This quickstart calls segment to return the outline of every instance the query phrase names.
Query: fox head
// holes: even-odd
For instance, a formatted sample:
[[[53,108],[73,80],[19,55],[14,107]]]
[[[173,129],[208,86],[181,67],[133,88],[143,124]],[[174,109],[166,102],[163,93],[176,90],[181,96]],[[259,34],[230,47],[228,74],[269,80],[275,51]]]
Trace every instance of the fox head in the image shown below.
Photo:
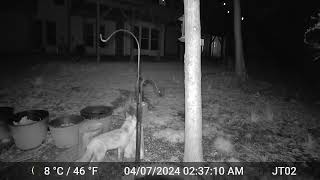
[[[136,116],[136,108],[132,105],[128,105],[125,110],[125,117],[132,116]]]
[[[124,123],[121,127],[123,129],[127,132],[131,134],[132,133],[133,133],[136,128],[137,120],[135,115],[131,115],[128,113],[126,113],[126,117]]]
[[[125,115],[126,122],[127,121],[131,121],[129,122],[135,123],[137,122],[136,115],[136,108],[135,108],[131,106],[128,106],[130,107],[126,110]]]

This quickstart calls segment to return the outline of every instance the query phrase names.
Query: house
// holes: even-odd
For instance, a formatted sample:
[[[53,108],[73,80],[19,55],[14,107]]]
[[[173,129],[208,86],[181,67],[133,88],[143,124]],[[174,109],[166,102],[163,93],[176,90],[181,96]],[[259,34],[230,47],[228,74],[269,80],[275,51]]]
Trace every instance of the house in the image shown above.
[[[35,17],[37,4],[34,0],[20,0],[19,2],[19,6],[15,5],[18,3],[13,1],[9,1],[4,4],[0,7],[0,18],[1,22],[0,35],[0,54],[13,54],[17,53],[24,54],[30,52],[36,46],[37,40],[32,38],[35,32],[33,29],[33,17]]]
[[[55,53],[63,47],[72,51],[79,45],[84,45],[87,55],[95,55],[97,48],[97,32],[101,33],[105,38],[115,30],[122,28],[127,29],[133,32],[139,40],[141,47],[141,54],[151,56],[178,56],[178,41],[180,30],[177,24],[178,11],[177,10],[180,1],[156,0],[37,0],[37,11],[34,17],[33,30],[38,33],[32,39],[38,41],[37,46],[33,46],[34,50],[38,50],[42,49],[48,53]],[[131,38],[128,34],[118,33],[110,42],[104,43],[99,42],[100,55],[106,55],[129,56],[131,51],[135,53],[137,48],[135,44],[131,44]],[[99,31],[97,31],[97,18],[100,25]],[[100,10],[100,16],[98,19],[97,14]]]

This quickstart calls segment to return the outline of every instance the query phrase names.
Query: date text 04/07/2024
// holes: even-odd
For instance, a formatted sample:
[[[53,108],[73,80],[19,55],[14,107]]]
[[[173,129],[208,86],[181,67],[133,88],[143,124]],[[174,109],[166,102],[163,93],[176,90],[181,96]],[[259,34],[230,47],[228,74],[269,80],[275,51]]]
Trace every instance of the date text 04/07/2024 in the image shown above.
[[[150,167],[144,166],[140,166],[136,167],[125,167],[123,173],[124,171],[124,175],[146,176],[150,175],[151,176],[176,176],[183,175],[187,176],[192,175],[201,175],[199,176],[206,175],[221,176],[226,175],[233,176],[244,175],[244,168],[242,167],[222,167],[224,166],[218,167],[177,167],[157,166],[159,167],[151,166]]]

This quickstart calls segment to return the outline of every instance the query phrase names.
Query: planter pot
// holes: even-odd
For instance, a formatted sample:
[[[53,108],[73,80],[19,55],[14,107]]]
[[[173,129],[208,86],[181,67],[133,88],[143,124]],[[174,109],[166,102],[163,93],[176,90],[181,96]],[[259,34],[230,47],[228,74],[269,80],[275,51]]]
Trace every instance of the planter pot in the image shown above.
[[[86,107],[80,111],[81,116],[88,121],[96,121],[103,124],[103,132],[105,132],[109,131],[110,128],[111,118],[110,118],[113,112],[113,108],[110,106],[88,106]],[[87,123],[85,124],[91,124],[89,123],[91,122]],[[93,124],[95,123],[97,122],[93,122]],[[82,132],[81,130],[80,135]]]
[[[45,139],[47,135],[48,122],[49,116],[49,112],[44,110],[28,110],[30,111],[26,111],[20,112],[15,114],[13,119],[9,123],[9,127],[15,143],[18,148],[24,150],[32,149],[37,147],[42,144]],[[19,123],[21,119],[25,118],[26,117],[30,120],[34,121],[34,122],[27,124],[23,124],[19,125],[14,123]]]
[[[50,121],[49,124],[50,131],[53,137],[55,145],[59,148],[68,148],[78,144],[79,138],[79,127],[80,123],[84,120],[81,116],[75,115],[66,115],[68,116],[63,116]]]
[[[89,106],[87,107],[86,107],[80,111],[81,116],[85,118],[86,119],[99,119],[107,117],[113,114],[113,108],[109,106]]]

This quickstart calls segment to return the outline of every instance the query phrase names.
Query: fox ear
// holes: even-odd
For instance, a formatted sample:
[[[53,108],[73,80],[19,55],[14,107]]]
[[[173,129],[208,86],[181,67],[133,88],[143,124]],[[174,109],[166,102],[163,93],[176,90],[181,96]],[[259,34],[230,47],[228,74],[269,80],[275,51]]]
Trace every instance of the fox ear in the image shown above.
[[[136,112],[136,110],[133,106],[129,106],[126,112],[126,116],[128,113],[128,116],[134,116]]]

